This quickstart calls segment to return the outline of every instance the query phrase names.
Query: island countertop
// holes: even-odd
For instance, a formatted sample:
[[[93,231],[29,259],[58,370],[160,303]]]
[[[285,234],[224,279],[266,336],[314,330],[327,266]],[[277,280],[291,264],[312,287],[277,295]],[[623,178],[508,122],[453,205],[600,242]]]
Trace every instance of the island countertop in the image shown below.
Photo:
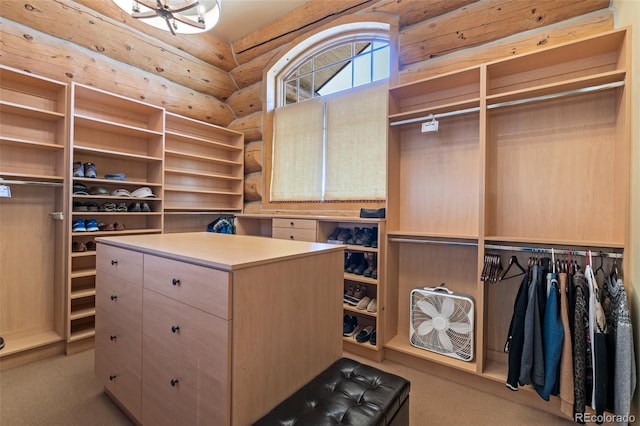
[[[343,250],[344,245],[282,240],[255,236],[224,234],[205,232],[190,232],[186,233],[153,234],[101,237],[96,238],[97,242],[186,262],[228,271],[232,271],[281,260],[306,256],[315,253],[326,251]]]

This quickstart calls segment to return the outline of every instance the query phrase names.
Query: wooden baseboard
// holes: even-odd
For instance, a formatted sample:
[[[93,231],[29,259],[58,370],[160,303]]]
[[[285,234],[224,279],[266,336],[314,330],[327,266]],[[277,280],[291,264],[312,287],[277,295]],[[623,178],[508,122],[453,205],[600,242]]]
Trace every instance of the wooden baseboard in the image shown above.
[[[3,356],[0,359],[0,371],[5,371],[20,366],[64,353],[64,342],[60,341],[49,344]]]

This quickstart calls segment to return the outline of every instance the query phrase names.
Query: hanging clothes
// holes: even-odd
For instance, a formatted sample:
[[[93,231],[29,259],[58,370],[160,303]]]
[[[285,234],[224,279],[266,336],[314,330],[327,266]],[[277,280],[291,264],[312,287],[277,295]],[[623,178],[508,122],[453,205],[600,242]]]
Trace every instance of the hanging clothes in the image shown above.
[[[520,375],[522,355],[524,335],[524,323],[528,300],[528,293],[527,291],[529,278],[527,273],[521,282],[514,304],[514,308],[508,334],[507,340],[504,348],[504,352],[508,353],[508,371],[506,383],[506,387],[514,391],[518,391],[518,380]]]
[[[587,265],[585,268],[584,276],[587,282],[588,298],[588,327],[589,333],[587,343],[589,347],[590,373],[587,377],[587,381],[591,381],[590,391],[587,395],[587,404],[594,409],[595,391],[594,383],[595,385],[595,352],[594,343],[596,315],[595,311],[596,297],[592,280],[592,273],[591,266]],[[589,374],[589,369],[587,371]]]
[[[583,273],[578,270],[574,275],[573,280],[575,300],[574,309],[573,365],[574,385],[574,419],[580,423],[584,423],[583,419],[587,403],[587,395],[591,396],[591,385],[590,381],[591,373],[591,368],[590,345],[588,344],[589,330],[588,300],[589,296],[588,284]]]
[[[608,404],[609,409],[613,409],[614,414],[620,415],[622,419],[629,418],[631,400],[636,387],[636,369],[632,326],[626,293],[622,280],[611,274],[603,287],[603,306],[609,329],[608,338],[610,343],[608,353],[610,357]]]
[[[574,395],[573,364],[572,334],[570,331],[568,298],[569,277],[567,272],[561,272],[559,275],[559,281],[560,287],[559,298],[561,317],[564,333],[564,337],[560,362],[560,390],[561,412],[567,416],[571,417],[573,415]]]
[[[592,352],[593,378],[593,382],[591,406],[595,411],[597,416],[601,416],[606,408],[608,372],[607,360],[606,337],[606,321],[604,311],[600,302],[600,291],[593,268],[588,264],[585,269],[585,274],[590,291],[590,324],[590,332]]]
[[[557,274],[552,272],[550,279],[549,292],[545,308],[545,314],[543,322],[543,343],[545,371],[544,383],[542,386],[538,385],[535,388],[540,397],[547,402],[552,394],[557,395],[559,392],[559,366],[564,336],[564,332],[560,314],[558,299],[558,287]]]
[[[540,284],[538,281],[538,265],[533,265],[531,271],[531,282],[528,288],[528,301],[526,309],[524,325],[524,334],[522,358],[519,379],[519,384],[524,385],[532,384],[540,385],[544,385],[544,360],[542,336],[542,319],[539,314],[538,303],[538,287]]]

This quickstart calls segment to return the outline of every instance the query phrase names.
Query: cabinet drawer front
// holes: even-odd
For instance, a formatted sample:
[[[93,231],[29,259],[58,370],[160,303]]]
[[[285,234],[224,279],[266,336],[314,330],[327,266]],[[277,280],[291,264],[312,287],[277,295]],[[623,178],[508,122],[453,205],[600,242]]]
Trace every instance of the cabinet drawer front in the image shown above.
[[[142,285],[143,261],[143,257],[142,253],[98,243],[97,248],[96,267],[97,271],[106,272],[136,285]]]
[[[315,242],[316,240],[316,233],[315,229],[305,229],[283,228],[276,228],[274,227],[272,231],[272,238],[283,239],[300,241]]]
[[[142,334],[140,325],[141,321],[136,324],[130,324],[123,320],[113,316],[106,312],[102,312],[96,315],[95,326],[95,353],[110,359],[118,359],[122,365],[135,374],[141,375],[142,345]]]
[[[273,218],[272,223],[273,228],[285,228],[306,229],[310,229],[315,231],[316,227],[316,220],[308,219],[297,219],[277,218]]]
[[[104,353],[96,351],[95,358],[95,372],[97,377],[121,404],[137,419],[141,419],[141,392],[142,386],[140,376],[128,369],[118,361],[118,359]]]
[[[229,358],[230,338],[230,322],[146,289],[144,289],[143,333],[159,344],[156,350],[172,353],[181,358],[181,362],[192,363],[202,369],[210,371],[223,384],[227,379],[227,362]]]
[[[144,374],[142,386],[143,392],[143,424],[156,424],[178,425],[187,424],[194,425],[224,425],[229,424],[230,412],[230,395],[225,387],[221,387],[207,372],[196,368],[193,364],[183,363],[171,353],[160,351],[154,353],[154,357],[145,357],[143,364]],[[163,417],[171,418],[178,421],[166,422],[160,419],[160,423],[149,421],[156,416],[158,411],[163,413]],[[145,337],[145,353],[148,348]]]
[[[96,310],[96,316],[100,316],[104,313],[110,314],[113,318],[117,318],[125,324],[139,331],[141,326],[142,316],[142,288],[132,284],[122,279],[112,275],[99,272],[96,277],[96,296],[95,300]]]
[[[159,293],[225,319],[230,318],[231,312],[229,305],[229,297],[230,277],[228,273],[223,271],[185,263],[150,255],[144,255],[144,287],[155,291]]]

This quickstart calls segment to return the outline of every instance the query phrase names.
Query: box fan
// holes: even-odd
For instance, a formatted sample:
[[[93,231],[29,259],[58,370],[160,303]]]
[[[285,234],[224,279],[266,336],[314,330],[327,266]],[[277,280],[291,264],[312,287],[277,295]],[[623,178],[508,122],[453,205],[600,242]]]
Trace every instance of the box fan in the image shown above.
[[[471,297],[455,293],[442,285],[435,288],[426,287],[412,290],[410,297],[410,341],[413,346],[461,360],[468,361],[473,360],[474,346],[474,303]]]

